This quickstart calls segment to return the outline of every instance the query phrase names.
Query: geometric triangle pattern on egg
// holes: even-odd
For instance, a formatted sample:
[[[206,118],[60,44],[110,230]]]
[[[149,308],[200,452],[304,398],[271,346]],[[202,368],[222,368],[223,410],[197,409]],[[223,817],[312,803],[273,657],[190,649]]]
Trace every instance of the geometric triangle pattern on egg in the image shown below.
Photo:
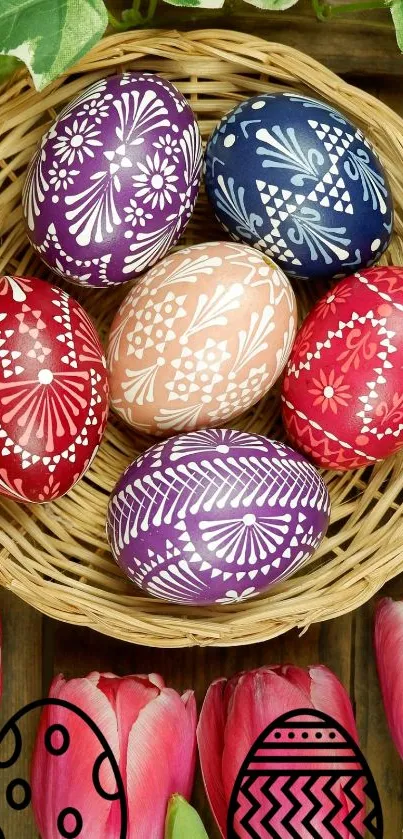
[[[305,279],[343,277],[356,268],[367,267],[375,263],[390,241],[393,224],[393,202],[386,175],[374,149],[358,128],[328,104],[298,94],[276,93],[255,96],[243,102],[223,118],[211,135],[206,152],[206,189],[217,218],[234,239],[250,244],[272,257],[289,276]]]

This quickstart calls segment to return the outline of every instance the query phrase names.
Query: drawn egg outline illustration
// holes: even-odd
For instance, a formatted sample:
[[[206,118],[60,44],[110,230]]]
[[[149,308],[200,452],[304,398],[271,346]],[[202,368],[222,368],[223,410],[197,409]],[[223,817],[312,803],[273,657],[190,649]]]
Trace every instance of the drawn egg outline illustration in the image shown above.
[[[14,737],[14,746],[10,757],[0,760],[0,772],[11,767],[19,760],[23,747],[22,736],[18,726],[19,722],[29,713],[39,709],[57,707],[76,714],[91,730],[100,745],[100,752],[92,768],[92,780],[94,788],[100,797],[106,801],[118,801],[120,805],[120,815],[121,819],[119,839],[127,839],[128,823],[128,813],[126,795],[122,778],[116,758],[105,736],[96,724],[86,712],[71,702],[56,698],[38,699],[26,705],[12,716],[0,730],[0,749],[6,737],[11,733]],[[85,839],[85,825],[80,811],[73,807],[65,807],[59,813],[56,826],[59,832],[60,839]],[[46,727],[44,739],[45,747],[49,754],[56,758],[65,754],[70,746],[70,735],[67,728],[62,724],[56,723]],[[30,805],[32,796],[31,784],[25,779],[15,778],[8,783],[6,791],[7,805],[15,810],[21,811]],[[110,793],[103,788],[100,779],[100,772],[105,760],[109,761],[116,787],[116,792]],[[57,748],[52,743],[52,736],[56,731],[63,736],[63,744]],[[16,802],[13,794],[18,788],[22,789],[24,794],[22,801]],[[74,828],[66,829],[65,822],[68,816],[73,817],[76,823]],[[6,836],[0,823],[0,839],[13,839],[13,837]]]
[[[296,836],[329,839],[340,835],[332,821],[340,814],[341,807],[336,808],[338,799],[331,789],[344,778],[349,780],[343,785],[344,801],[349,813],[343,815],[342,826],[352,832],[347,834],[355,839],[367,836],[383,839],[383,813],[378,791],[370,768],[359,746],[349,732],[335,719],[324,712],[309,708],[286,712],[269,724],[251,747],[240,768],[230,798],[227,820],[227,839],[281,839],[292,839]],[[327,795],[329,801],[320,803],[314,796],[313,786],[329,778],[320,790],[321,795]],[[326,804],[333,805],[330,814],[323,814],[323,822],[311,823],[311,817],[317,819]],[[307,800],[313,807],[304,813],[303,807]],[[315,762],[318,769],[309,768],[303,775],[304,764],[311,767]],[[338,749],[341,757],[335,760],[334,753]],[[353,791],[360,783],[358,798]],[[291,806],[284,813],[284,803]],[[323,757],[317,756],[318,750],[323,751]],[[294,822],[299,814],[303,821]],[[276,795],[270,793],[270,789],[276,789],[277,782]],[[256,783],[258,796],[252,790]],[[307,828],[312,828],[313,832],[304,833]],[[301,785],[298,793],[296,785],[299,781]],[[358,832],[357,817],[361,818]],[[259,832],[255,832],[255,825],[259,825]],[[299,796],[293,796],[293,787]],[[314,831],[318,826],[322,832]],[[261,819],[256,821],[260,811]]]

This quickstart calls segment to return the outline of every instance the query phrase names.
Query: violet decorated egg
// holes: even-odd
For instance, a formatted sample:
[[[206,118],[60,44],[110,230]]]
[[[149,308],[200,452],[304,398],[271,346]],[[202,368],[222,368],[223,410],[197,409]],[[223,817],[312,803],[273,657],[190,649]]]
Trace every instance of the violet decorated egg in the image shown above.
[[[173,84],[152,73],[126,72],[96,82],[65,108],[44,136],[29,168],[23,193],[23,207],[28,235],[34,248],[48,266],[63,278],[85,286],[105,287],[134,279],[166,254],[177,241],[188,223],[197,197],[201,174],[201,139],[195,116],[185,98]]]
[[[241,601],[254,596],[296,571],[313,553],[327,530],[330,508],[328,491],[316,469],[302,456],[287,446],[259,435],[232,430],[208,429],[174,437],[153,446],[130,465],[118,482],[110,498],[107,523],[108,539],[115,559],[131,580],[151,595],[182,604],[223,604]]]
[[[286,276],[271,260],[247,246],[229,242],[214,242],[183,249],[167,257],[143,277],[132,287],[116,315],[111,328],[107,355],[110,380],[112,406],[125,421],[142,431],[163,435],[219,424],[238,415],[252,406],[270,389],[281,373],[289,355],[295,335],[297,318],[294,294]]]
[[[90,319],[80,304],[62,290],[38,279],[3,276],[0,280],[0,493],[18,501],[31,502],[50,501],[66,493],[86,471],[95,455],[106,425],[109,392],[105,361],[99,338]]]
[[[342,277],[357,269],[374,264],[389,244],[393,225],[393,204],[386,174],[375,150],[360,130],[328,103],[294,93],[272,93],[255,96],[243,102],[223,118],[211,135],[206,152],[206,189],[218,219],[234,239],[249,243],[273,257],[289,276],[306,279]]]
[[[370,465],[391,455],[403,446],[403,267],[374,267],[342,280],[321,299],[306,318],[298,334],[287,368],[282,390],[283,418],[290,441],[318,465],[342,471]]]

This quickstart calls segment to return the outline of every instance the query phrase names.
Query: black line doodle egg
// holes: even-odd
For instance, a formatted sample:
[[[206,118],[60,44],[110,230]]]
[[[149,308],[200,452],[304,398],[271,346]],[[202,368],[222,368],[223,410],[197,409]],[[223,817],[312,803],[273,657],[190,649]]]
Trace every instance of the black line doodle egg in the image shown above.
[[[1,824],[5,810],[11,809],[18,813],[26,809],[32,804],[41,835],[51,835],[53,839],[94,839],[99,829],[95,827],[104,817],[106,829],[111,808],[116,808],[114,815],[121,833],[114,832],[115,839],[127,839],[128,822],[126,797],[123,782],[116,759],[110,745],[104,735],[88,714],[71,702],[55,698],[37,700],[27,705],[14,714],[0,731],[0,773],[16,767],[15,776],[5,784],[5,801],[0,801],[0,839],[16,839],[16,833],[6,835]],[[23,739],[20,727],[24,717],[40,708],[46,709],[40,720],[35,749],[41,749],[42,760],[37,762],[36,771],[31,780],[18,777],[17,764],[23,750]],[[78,774],[84,791],[90,784],[95,791],[98,807],[88,808],[84,814],[71,794],[72,781]],[[82,736],[84,729],[86,736],[84,749]],[[39,806],[41,797],[44,803]]]
[[[228,810],[227,839],[360,839],[371,836],[379,839],[383,838],[383,821],[381,804],[373,776],[364,756],[350,734],[337,722],[325,713],[310,709],[300,709],[280,716],[266,728],[253,745],[240,769],[232,793]]]

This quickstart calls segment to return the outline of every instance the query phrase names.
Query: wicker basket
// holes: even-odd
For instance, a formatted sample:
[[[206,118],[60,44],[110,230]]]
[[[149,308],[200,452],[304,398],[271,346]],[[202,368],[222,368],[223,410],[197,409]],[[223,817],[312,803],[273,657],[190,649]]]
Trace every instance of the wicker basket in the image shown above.
[[[234,645],[262,641],[287,631],[343,614],[368,600],[386,581],[402,571],[403,527],[399,496],[403,487],[402,456],[398,456],[370,469],[341,474],[325,473],[333,508],[331,528],[319,551],[296,576],[272,589],[268,595],[241,605],[185,609],[146,597],[126,581],[112,559],[105,540],[104,525],[109,492],[127,464],[152,441],[131,431],[112,416],[101,449],[90,471],[68,495],[48,505],[25,506],[0,498],[0,582],[43,613],[67,622],[88,626],[108,635],[149,646]],[[0,93],[0,234],[0,272],[50,276],[28,245],[21,216],[21,192],[25,171],[35,146],[61,106],[102,75],[130,68],[155,71],[174,81],[190,101],[198,117],[204,140],[221,116],[246,96],[274,89],[292,89],[312,93],[333,103],[360,125],[376,146],[389,174],[397,209],[394,240],[382,262],[403,264],[403,184],[398,167],[403,155],[403,120],[370,95],[348,85],[315,61],[292,49],[235,32],[210,30],[187,33],[156,31],[121,34],[104,39],[78,66],[39,95],[32,89],[27,75],[23,72]],[[238,428],[280,437],[278,394],[271,394],[235,424]],[[105,337],[113,312],[128,288],[110,292],[82,290],[77,292]],[[203,194],[181,245],[221,238]],[[296,288],[302,314],[313,304],[313,291],[306,283]]]

